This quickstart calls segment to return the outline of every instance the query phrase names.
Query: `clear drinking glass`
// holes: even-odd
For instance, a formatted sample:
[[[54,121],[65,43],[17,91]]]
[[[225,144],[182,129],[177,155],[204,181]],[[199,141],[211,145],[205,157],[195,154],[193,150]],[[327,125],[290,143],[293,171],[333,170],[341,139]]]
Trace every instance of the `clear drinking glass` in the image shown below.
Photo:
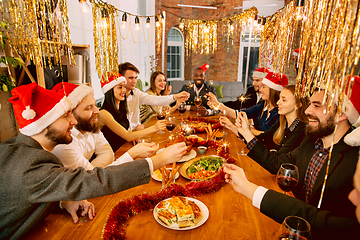
[[[178,109],[181,114],[181,124],[183,121],[183,112],[184,114],[186,110],[186,106],[185,102],[182,102],[178,108]]]
[[[276,175],[278,186],[282,189],[284,194],[285,194],[290,191],[297,185],[299,177],[298,167],[296,165],[289,163],[283,163],[277,173],[277,177]]]
[[[165,119],[166,115],[166,111],[165,107],[159,107],[157,113],[157,118],[158,120],[162,120]],[[160,134],[164,134],[166,132],[162,130],[160,130],[160,131],[156,133]]]
[[[198,111],[198,110],[202,103],[202,99],[201,96],[195,96],[194,101],[194,103],[197,108],[195,116],[200,116],[199,112]]]
[[[310,240],[311,238],[311,227],[309,223],[304,219],[300,217],[296,216],[289,216],[284,219],[284,220],[278,232],[279,240]]]
[[[167,125],[166,127],[170,134],[169,138],[171,139],[173,138],[172,131],[175,129],[176,125],[176,118],[173,116],[168,116],[167,119],[168,123],[167,121]]]

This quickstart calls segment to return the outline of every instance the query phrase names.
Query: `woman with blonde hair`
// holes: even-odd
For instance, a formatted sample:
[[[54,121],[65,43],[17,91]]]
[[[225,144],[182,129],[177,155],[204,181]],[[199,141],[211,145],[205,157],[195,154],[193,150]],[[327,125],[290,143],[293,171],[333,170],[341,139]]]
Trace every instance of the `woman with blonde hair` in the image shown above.
[[[150,81],[150,85],[149,89],[145,91],[146,93],[150,95],[161,96],[169,95],[171,92],[171,86],[167,86],[167,80],[163,72],[159,71],[156,71],[151,74]],[[142,124],[145,123],[158,113],[161,107],[162,106],[150,105],[141,105],[140,108],[140,119]],[[173,112],[180,106],[181,102],[177,101],[175,105],[171,108],[168,106],[165,107],[167,112],[169,113]]]
[[[308,121],[305,112],[308,106],[308,99],[295,96],[295,85],[288,85],[281,91],[279,100],[277,101],[279,117],[281,119],[268,130],[256,137],[255,136],[248,127],[249,122],[245,113],[239,113],[239,118],[241,118],[247,122],[247,126],[242,127],[243,132],[240,133],[237,127],[230,122],[230,120],[225,117],[220,118],[221,124],[222,124],[231,130],[236,134],[241,134],[241,138],[244,138],[248,144],[247,147],[251,147],[251,150],[247,156],[252,156],[251,152],[256,151],[256,155],[266,158],[269,151],[276,151],[280,154],[287,153],[293,150],[299,146],[305,136],[305,128]]]

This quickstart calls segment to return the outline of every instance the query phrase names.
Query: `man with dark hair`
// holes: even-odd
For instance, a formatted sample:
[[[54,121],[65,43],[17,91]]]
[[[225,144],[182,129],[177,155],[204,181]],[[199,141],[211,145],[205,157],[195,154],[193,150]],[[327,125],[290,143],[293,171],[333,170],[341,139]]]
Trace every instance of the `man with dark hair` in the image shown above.
[[[128,62],[126,62],[119,65],[119,73],[126,78],[127,82],[126,87],[127,88],[126,97],[128,110],[128,114],[127,116],[130,123],[130,129],[135,130],[140,130],[144,128],[140,121],[140,110],[139,108],[141,104],[149,105],[166,106],[173,102],[178,100],[183,102],[187,100],[190,95],[186,92],[181,92],[177,94],[165,96],[158,96],[150,95],[141,91],[135,87],[137,82],[139,71],[134,65]]]
[[[189,84],[183,85],[182,90],[181,88],[180,92],[183,91],[189,92],[190,96],[186,103],[188,105],[195,106],[194,102],[195,96],[200,97],[201,97],[202,103],[201,107],[199,107],[199,112],[203,115],[214,115],[218,113],[219,112],[212,109],[208,106],[208,99],[206,95],[206,94],[210,92],[213,93],[217,98],[216,91],[216,90],[214,86],[209,86],[206,82],[205,84],[206,72],[207,68],[208,70],[209,64],[205,63],[207,64],[205,64],[199,68],[195,69],[193,76],[193,84]]]
[[[69,99],[55,92],[43,88],[34,83],[12,89],[12,96],[9,100],[13,105],[15,116],[19,125],[20,134],[16,137],[8,139],[0,144],[0,168],[2,172],[0,176],[0,239],[22,239],[31,228],[45,217],[55,203],[64,200],[77,202],[68,202],[64,207],[74,216],[78,207],[85,204],[80,200],[112,194],[149,182],[152,171],[168,164],[180,160],[184,154],[186,149],[185,143],[176,144],[169,147],[159,154],[147,159],[142,159],[119,165],[105,168],[98,168],[88,171],[81,167],[74,170],[65,168],[58,159],[51,152],[57,144],[63,144],[72,142],[71,131],[72,127],[77,124],[71,112],[71,103]],[[89,205],[87,209],[83,214],[89,213]]]
[[[236,191],[251,199],[255,207],[260,208],[261,212],[280,223],[289,215],[301,216],[311,224],[313,239],[325,239],[358,238],[360,229],[354,213],[355,209],[347,197],[352,189],[352,181],[359,154],[359,147],[351,147],[344,142],[344,137],[353,132],[347,116],[343,111],[340,115],[336,115],[336,107],[334,103],[328,113],[324,113],[327,106],[323,104],[324,90],[314,92],[310,100],[310,105],[306,111],[309,121],[306,132],[307,136],[298,148],[287,154],[269,153],[267,157],[263,157],[255,138],[246,135],[245,129],[249,128],[245,122],[246,114],[240,113],[236,123],[239,133],[243,135],[248,144],[250,151],[248,155],[271,173],[276,174],[282,163],[291,163],[296,164],[299,170],[299,181],[293,190],[294,198],[284,194],[258,186],[248,181],[242,169],[234,165],[225,165],[226,178],[227,182],[231,183]],[[332,152],[330,156],[330,149],[333,144]]]

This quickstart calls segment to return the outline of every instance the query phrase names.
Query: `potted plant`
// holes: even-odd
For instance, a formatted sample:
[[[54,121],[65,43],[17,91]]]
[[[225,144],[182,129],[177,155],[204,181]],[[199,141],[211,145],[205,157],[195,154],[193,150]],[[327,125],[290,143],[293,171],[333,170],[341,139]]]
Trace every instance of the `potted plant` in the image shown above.
[[[15,79],[11,76],[9,66],[11,65],[15,67],[15,69],[18,65],[21,69],[21,59],[20,59],[16,57],[6,56],[1,56],[0,59],[0,63],[2,63],[6,66],[7,72],[9,74],[0,74],[0,90],[4,92],[11,91],[16,85]],[[0,44],[2,49],[5,50],[5,42],[9,40],[4,31],[4,30],[8,29],[9,25],[9,23],[5,22],[0,22]]]

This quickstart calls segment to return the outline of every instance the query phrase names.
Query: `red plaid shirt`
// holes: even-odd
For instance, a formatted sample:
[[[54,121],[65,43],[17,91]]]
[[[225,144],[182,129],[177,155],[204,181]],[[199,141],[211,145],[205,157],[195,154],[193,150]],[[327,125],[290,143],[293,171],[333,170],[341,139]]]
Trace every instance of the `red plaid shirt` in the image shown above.
[[[304,184],[304,188],[306,195],[306,202],[309,202],[309,199],[312,194],[312,191],[319,172],[328,158],[329,156],[329,151],[330,147],[326,148],[323,148],[323,144],[321,139],[317,139],[315,143],[315,149],[317,150],[313,156],[312,157],[308,165],[307,170],[305,174]]]

